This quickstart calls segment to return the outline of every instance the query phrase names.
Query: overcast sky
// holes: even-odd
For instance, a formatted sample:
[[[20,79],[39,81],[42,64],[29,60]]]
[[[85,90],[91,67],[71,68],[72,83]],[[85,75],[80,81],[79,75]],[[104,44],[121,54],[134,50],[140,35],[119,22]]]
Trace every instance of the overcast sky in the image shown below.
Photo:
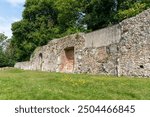
[[[0,33],[5,33],[5,35],[8,35],[6,36],[11,37],[12,35],[11,29],[11,25],[13,22],[21,20],[22,16],[23,6],[25,2],[25,0],[0,0]]]

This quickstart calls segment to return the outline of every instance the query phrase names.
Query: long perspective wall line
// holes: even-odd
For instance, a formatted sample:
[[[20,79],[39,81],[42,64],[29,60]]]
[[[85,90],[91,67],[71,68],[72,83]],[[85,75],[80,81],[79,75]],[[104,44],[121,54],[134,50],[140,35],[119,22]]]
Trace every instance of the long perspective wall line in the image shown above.
[[[139,14],[134,17],[124,20],[118,24],[113,26],[102,29],[90,33],[84,34],[86,33],[80,33],[67,36],[59,39],[55,39],[51,41],[46,45],[38,48],[34,51],[29,61],[16,63],[14,67],[27,70],[37,70],[54,72],[77,73],[81,73],[104,74],[108,74],[121,76],[122,75],[131,76],[150,77],[150,9],[148,9]]]

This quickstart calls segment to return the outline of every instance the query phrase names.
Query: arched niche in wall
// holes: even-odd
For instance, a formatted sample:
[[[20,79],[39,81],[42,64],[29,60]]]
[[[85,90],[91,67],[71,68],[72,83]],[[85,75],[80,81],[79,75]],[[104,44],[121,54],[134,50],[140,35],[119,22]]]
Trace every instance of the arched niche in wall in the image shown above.
[[[42,63],[43,59],[42,61],[43,57],[43,54],[41,53],[39,53],[39,62],[40,70],[42,70]]]
[[[70,73],[74,71],[74,47],[67,47],[69,48],[65,48],[62,54],[61,59],[61,70],[59,71],[63,72],[67,72]]]

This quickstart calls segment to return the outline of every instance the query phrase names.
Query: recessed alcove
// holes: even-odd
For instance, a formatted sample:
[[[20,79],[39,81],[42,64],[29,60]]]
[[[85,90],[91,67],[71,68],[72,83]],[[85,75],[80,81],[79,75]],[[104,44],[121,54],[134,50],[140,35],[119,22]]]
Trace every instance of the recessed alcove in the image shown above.
[[[74,47],[67,47],[69,48],[65,48],[62,54],[61,61],[61,72],[73,72],[74,68]]]
[[[42,63],[43,59],[42,61],[43,57],[43,54],[41,52],[39,55],[39,62],[40,70],[42,70]]]

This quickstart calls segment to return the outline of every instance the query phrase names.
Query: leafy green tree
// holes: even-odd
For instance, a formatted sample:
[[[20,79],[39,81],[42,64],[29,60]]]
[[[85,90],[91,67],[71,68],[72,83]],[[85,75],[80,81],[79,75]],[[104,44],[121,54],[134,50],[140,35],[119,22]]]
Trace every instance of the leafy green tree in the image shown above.
[[[7,36],[4,35],[6,34],[0,33],[0,67],[13,66],[15,61],[14,60],[12,57],[12,56],[8,51],[8,49],[9,47],[5,47],[6,48],[4,52],[4,48],[3,50],[4,47],[3,46],[6,46],[10,44],[2,45],[2,44],[5,40],[5,43],[10,43],[8,42],[9,40]]]
[[[45,44],[50,40],[55,37],[56,31],[54,34],[54,31],[55,25],[57,21],[57,14],[53,7],[53,1],[51,0],[26,0],[25,6],[25,10],[23,12],[23,19],[20,21],[13,24],[12,23],[13,38],[12,43],[11,41],[13,47],[15,47],[14,51],[16,52],[15,56],[18,62],[19,61],[28,60],[30,56],[30,55],[37,46],[40,46]]]
[[[1,43],[5,40],[7,39],[7,35],[6,37],[4,33],[0,33],[0,43]]]
[[[0,47],[0,67],[3,67],[4,66],[6,62],[6,58],[2,49],[2,47]]]
[[[84,19],[84,23],[85,21],[88,27],[88,29],[95,30],[106,26],[111,23],[112,17],[115,11],[114,6],[115,8],[115,4],[114,0],[83,0],[85,5],[83,11],[86,15]]]
[[[115,13],[114,19],[118,22],[123,20],[124,19],[134,16],[139,13],[148,8],[148,4],[145,0],[145,2],[142,0],[128,0],[124,1],[122,0],[118,0],[118,10],[116,15]]]
[[[82,15],[81,13],[82,11],[82,6],[81,8],[82,4],[79,2],[82,0],[55,0],[57,1],[53,4],[55,4],[55,8],[57,9],[58,13],[57,22],[58,20],[58,25],[60,30],[60,34],[64,34],[64,35],[73,33],[80,32],[85,30],[83,26],[84,25],[80,25],[81,23],[80,24],[80,19]]]
[[[100,28],[105,27],[109,25],[115,24],[123,20],[124,19],[134,16],[137,14],[150,7],[150,3],[149,0],[83,0],[84,5],[83,10],[83,11],[86,15],[84,19],[84,22],[86,22],[88,29],[93,30],[99,29]]]

